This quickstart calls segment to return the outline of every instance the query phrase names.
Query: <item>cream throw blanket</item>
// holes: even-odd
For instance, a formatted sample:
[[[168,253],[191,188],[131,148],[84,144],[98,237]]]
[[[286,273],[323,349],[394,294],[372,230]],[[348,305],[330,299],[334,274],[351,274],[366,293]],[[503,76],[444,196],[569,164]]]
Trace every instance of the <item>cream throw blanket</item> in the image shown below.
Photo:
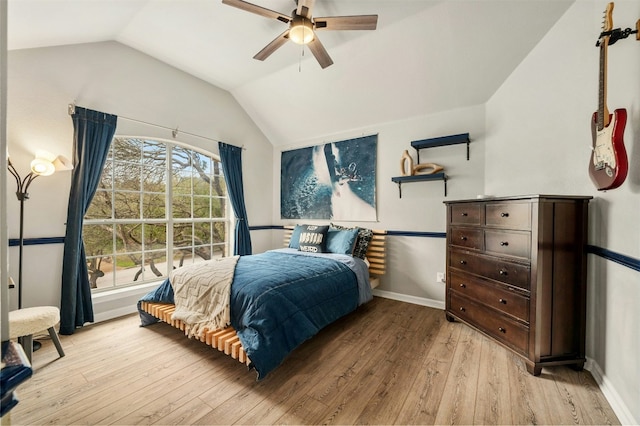
[[[188,327],[188,337],[203,336],[205,329],[216,330],[223,328],[230,324],[230,291],[236,266],[239,256],[234,256],[215,259],[176,269],[170,273],[170,281],[173,287],[175,303],[175,310],[172,316],[172,320],[182,320]]]

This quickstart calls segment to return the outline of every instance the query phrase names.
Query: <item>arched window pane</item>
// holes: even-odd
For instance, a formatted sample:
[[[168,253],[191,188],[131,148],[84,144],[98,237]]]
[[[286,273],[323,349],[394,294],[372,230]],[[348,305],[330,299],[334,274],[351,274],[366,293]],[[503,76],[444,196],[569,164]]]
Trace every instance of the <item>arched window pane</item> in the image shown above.
[[[169,142],[133,137],[115,137],[105,164],[99,186],[85,217],[84,240],[91,286],[97,291],[164,279],[174,268],[228,254],[229,222],[225,182],[219,160],[208,154]]]

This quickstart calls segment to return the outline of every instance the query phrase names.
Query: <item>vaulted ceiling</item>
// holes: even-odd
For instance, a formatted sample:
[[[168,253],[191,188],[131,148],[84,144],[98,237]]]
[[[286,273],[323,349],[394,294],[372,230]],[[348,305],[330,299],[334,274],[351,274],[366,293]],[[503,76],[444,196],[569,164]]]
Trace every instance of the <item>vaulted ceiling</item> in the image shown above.
[[[8,50],[113,40],[136,49],[219,87],[230,91],[275,146],[349,130],[367,128],[375,130],[375,124],[485,103],[575,0],[315,0],[314,16],[335,16],[373,14],[379,15],[377,31],[322,31],[319,36],[335,64],[323,70],[308,50],[289,42],[263,62],[251,58],[286,28],[286,24],[221,4],[221,0],[9,0],[8,7]],[[254,4],[289,15],[295,7],[294,0],[250,0]]]

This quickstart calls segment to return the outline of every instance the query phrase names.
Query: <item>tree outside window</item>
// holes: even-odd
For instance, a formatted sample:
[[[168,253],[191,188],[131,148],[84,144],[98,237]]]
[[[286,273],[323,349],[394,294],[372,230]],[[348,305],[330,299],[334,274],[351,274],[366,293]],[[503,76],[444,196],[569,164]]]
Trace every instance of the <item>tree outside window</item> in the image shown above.
[[[163,141],[128,137],[114,137],[98,189],[85,216],[83,235],[91,288],[98,291],[165,279],[171,270],[192,263],[228,255],[229,218],[226,186],[220,161],[212,156],[190,148]]]

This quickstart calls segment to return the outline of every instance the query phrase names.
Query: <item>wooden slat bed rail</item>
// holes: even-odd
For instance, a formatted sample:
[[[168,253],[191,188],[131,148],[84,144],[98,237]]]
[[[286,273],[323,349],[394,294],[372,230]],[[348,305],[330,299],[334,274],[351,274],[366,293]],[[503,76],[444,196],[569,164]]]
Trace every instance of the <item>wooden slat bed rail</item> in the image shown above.
[[[202,337],[197,338],[208,345],[221,351],[244,364],[249,365],[250,361],[233,327],[216,330],[206,330]],[[173,320],[172,315],[175,310],[175,305],[149,302],[141,302],[141,308],[147,313],[183,331],[188,335],[189,330],[189,326],[180,320]]]

